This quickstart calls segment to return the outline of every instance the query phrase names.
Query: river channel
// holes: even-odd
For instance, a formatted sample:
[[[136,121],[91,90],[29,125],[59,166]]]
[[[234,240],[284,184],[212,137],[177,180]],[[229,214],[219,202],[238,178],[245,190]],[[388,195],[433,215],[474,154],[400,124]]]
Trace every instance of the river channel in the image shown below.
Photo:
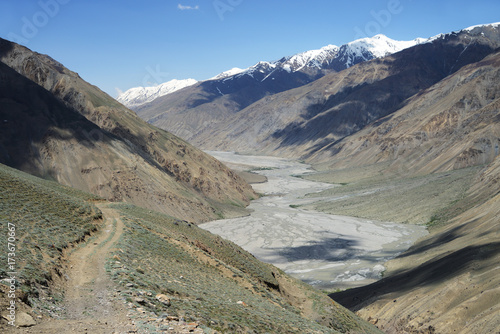
[[[333,215],[298,208],[297,206],[319,200],[303,197],[309,193],[319,192],[336,185],[305,180],[296,176],[313,172],[308,164],[277,157],[239,155],[231,152],[207,152],[233,169],[246,170],[252,169],[256,173],[267,176],[268,182],[252,185],[255,191],[266,195],[252,202],[248,208],[253,212],[248,216],[239,218],[218,220],[199,226],[234,242],[257,257],[261,261],[273,264],[290,275],[320,289],[330,290],[364,285],[379,279],[384,270],[384,263],[407,249],[418,239],[427,234],[426,228],[420,226],[377,221],[352,217]],[[329,199],[321,197],[322,201]]]

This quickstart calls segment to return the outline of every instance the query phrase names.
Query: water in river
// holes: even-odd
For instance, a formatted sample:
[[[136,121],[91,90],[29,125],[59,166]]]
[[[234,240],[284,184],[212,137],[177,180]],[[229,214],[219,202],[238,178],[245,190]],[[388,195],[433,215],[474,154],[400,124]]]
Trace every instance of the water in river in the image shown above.
[[[252,202],[249,208],[253,211],[250,216],[232,219],[218,220],[201,225],[201,227],[236,243],[262,261],[273,264],[291,275],[321,289],[333,289],[357,286],[369,283],[379,278],[384,270],[384,263],[407,249],[419,238],[427,234],[425,228],[421,226],[376,221],[365,219],[327,214],[315,211],[303,210],[295,206],[317,200],[304,198],[307,193],[318,192],[336,185],[305,180],[295,176],[312,172],[309,165],[295,161],[274,157],[238,155],[230,152],[218,152],[210,151],[209,153],[234,168],[248,169],[255,168],[257,173],[265,175],[269,182],[253,185],[256,192],[267,195]]]

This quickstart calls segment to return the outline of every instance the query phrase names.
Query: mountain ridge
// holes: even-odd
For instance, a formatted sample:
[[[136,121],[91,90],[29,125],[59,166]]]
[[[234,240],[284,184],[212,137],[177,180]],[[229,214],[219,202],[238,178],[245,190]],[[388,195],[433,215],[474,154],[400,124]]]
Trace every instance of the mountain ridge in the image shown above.
[[[397,42],[381,35],[374,38],[365,38],[339,48],[332,46],[322,49],[303,53],[289,57],[284,57],[274,62],[262,61],[239,73],[222,79],[203,81],[159,98],[134,109],[141,118],[161,128],[166,129],[189,141],[193,140],[199,132],[222,123],[230,117],[263,98],[311,83],[327,74],[341,71],[355,64],[372,59],[377,55],[384,55],[409,45],[398,46]],[[409,44],[420,42],[422,40],[415,40]]]
[[[192,142],[204,148],[255,153],[262,152],[268,154],[286,155],[303,159],[313,155],[318,151],[334,146],[337,141],[358,131],[370,123],[387,116],[404,106],[408,98],[423,91],[466,65],[479,61],[500,47],[500,38],[498,29],[494,26],[482,26],[469,30],[436,37],[432,42],[418,45],[387,57],[364,62],[337,73],[331,73],[307,85],[263,98],[239,112],[232,115],[224,122],[204,128]]]
[[[380,34],[368,39],[368,37],[353,41],[339,47],[335,45],[328,45],[318,49],[301,52],[291,56],[287,56],[275,61],[260,61],[254,65],[245,69],[233,68],[217,75],[209,79],[200,81],[225,80],[229,80],[233,77],[237,76],[248,75],[253,77],[254,72],[265,72],[268,74],[261,80],[263,81],[271,77],[274,70],[284,70],[290,73],[299,71],[305,68],[320,70],[328,69],[330,65],[336,68],[342,68],[344,63],[348,66],[361,61],[385,56],[416,44],[424,43],[426,40],[420,38],[410,41],[399,41],[393,40],[384,35]],[[175,79],[156,86],[150,87],[137,87],[131,88],[117,96],[117,100],[132,109],[138,108],[145,104],[152,102],[156,98],[167,95],[185,87],[196,84],[195,79]],[[184,86],[178,85],[176,89],[167,90],[161,86],[170,85],[178,82],[186,82]]]
[[[123,106],[94,86],[82,80],[78,74],[69,70],[50,57],[36,53],[22,46],[0,39],[1,86],[2,108],[0,112],[3,122],[0,137],[0,161],[39,176],[53,179],[63,184],[98,195],[113,201],[126,201],[196,222],[212,220],[224,215],[245,214],[243,208],[256,194],[243,180],[216,160],[177,137],[144,122],[132,111]]]

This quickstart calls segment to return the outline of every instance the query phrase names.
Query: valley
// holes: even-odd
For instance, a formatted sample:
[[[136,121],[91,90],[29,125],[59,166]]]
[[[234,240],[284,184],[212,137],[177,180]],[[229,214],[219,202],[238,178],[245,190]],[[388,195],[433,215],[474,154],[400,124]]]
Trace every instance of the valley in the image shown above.
[[[312,173],[309,165],[284,158],[239,155],[229,152],[221,152],[207,151],[213,156],[236,169],[246,169],[267,177],[268,182],[253,185],[254,190],[264,196],[252,202],[248,208],[252,211],[249,216],[240,218],[219,220],[203,224],[201,227],[236,243],[254,255],[260,260],[274,265],[291,275],[319,289],[330,290],[366,285],[379,279],[385,269],[383,264],[407,249],[418,239],[427,234],[424,226],[392,223],[353,217],[326,214],[318,211],[305,210],[298,207],[321,201],[329,202],[341,199],[337,196],[323,196],[319,198],[309,198],[308,194],[327,190],[340,185],[304,180],[300,176]]]
[[[0,249],[16,250],[0,253],[0,262],[7,263],[15,255],[15,267],[0,266],[0,332],[11,333],[91,332],[110,333],[110,328],[131,333],[311,333],[466,334],[500,333],[500,23],[473,26],[426,39],[395,41],[381,34],[337,46],[331,45],[268,62],[264,60],[244,70],[234,68],[204,81],[175,79],[152,87],[136,87],[117,100],[52,58],[0,37],[0,233]],[[8,321],[14,310],[18,323]],[[10,277],[16,269],[16,285]],[[16,310],[6,308],[15,302]]]

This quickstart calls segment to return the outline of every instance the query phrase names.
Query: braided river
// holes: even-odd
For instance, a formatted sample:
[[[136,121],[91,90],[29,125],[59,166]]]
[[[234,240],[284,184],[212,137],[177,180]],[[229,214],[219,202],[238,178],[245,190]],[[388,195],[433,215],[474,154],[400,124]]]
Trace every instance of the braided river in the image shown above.
[[[305,198],[305,194],[318,192],[338,185],[305,180],[297,176],[314,172],[309,165],[296,161],[276,157],[240,155],[230,152],[221,152],[209,151],[208,153],[235,170],[249,170],[267,177],[267,182],[251,185],[256,192],[266,195],[250,203],[251,214],[245,217],[219,220],[203,224],[200,227],[234,242],[252,254],[261,261],[272,264],[294,277],[320,289],[331,290],[365,285],[380,279],[385,268],[384,263],[406,250],[421,237],[427,234],[425,227],[421,226],[378,221],[353,217],[333,215],[315,211],[299,209],[301,205],[315,201],[335,200],[335,198]]]

